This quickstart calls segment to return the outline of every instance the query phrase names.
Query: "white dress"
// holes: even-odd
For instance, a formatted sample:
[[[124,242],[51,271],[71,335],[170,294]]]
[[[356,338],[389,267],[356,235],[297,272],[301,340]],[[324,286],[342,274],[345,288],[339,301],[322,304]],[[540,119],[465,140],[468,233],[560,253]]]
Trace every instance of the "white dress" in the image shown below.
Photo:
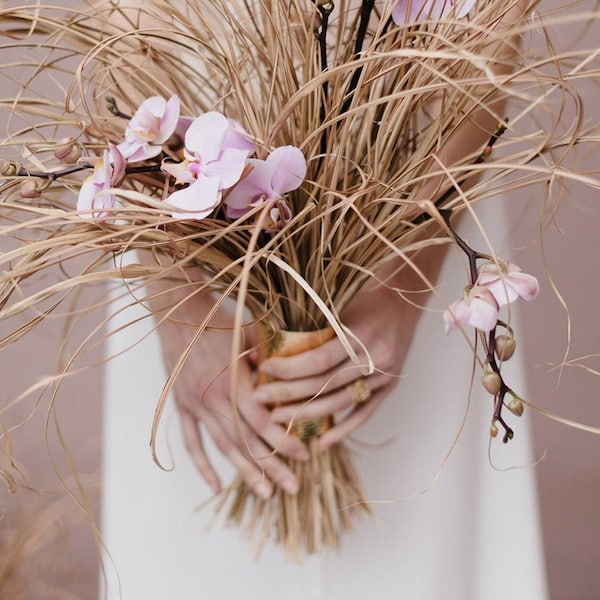
[[[496,439],[488,456],[491,397],[476,383],[469,402],[469,388],[472,354],[459,332],[445,338],[438,304],[431,302],[435,310],[423,314],[404,372],[395,392],[355,437],[361,444],[350,444],[368,498],[385,502],[373,504],[377,519],[361,518],[343,541],[342,550],[309,557],[300,565],[285,561],[279,546],[267,546],[258,562],[238,530],[217,524],[207,531],[214,514],[212,506],[196,510],[210,495],[183,448],[176,415],[166,416],[160,437],[160,458],[175,469],[165,473],[153,463],[148,445],[154,406],[165,380],[156,334],[108,364],[106,383],[102,533],[107,552],[103,590],[110,600],[228,600],[239,598],[253,600],[351,600],[395,598],[413,600],[545,600],[547,594],[531,442],[526,416],[512,421],[517,435],[507,446]],[[440,278],[442,292],[452,301],[466,282],[458,253],[451,252]],[[147,318],[133,330],[110,338],[107,353],[113,354],[152,327]],[[515,388],[524,392],[520,364],[513,360],[506,371]],[[506,230],[499,223],[497,208],[487,220],[496,232]],[[507,246],[499,233],[492,236],[499,253]],[[114,323],[130,321],[134,316],[130,310]],[[224,461],[217,461],[222,473],[232,473]],[[458,442],[446,461],[447,453],[458,435]],[[466,412],[465,430],[459,431]]]

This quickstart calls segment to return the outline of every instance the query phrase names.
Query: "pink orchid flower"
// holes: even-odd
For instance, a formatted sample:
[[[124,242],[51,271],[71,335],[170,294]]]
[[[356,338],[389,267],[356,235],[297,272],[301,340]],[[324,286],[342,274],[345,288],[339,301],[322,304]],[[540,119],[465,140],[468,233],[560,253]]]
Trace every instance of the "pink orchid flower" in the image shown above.
[[[252,208],[267,202],[271,204],[270,216],[271,222],[267,227],[277,229],[291,218],[291,212],[288,206],[282,198],[286,194],[297,189],[302,183],[306,175],[307,168],[305,159],[301,151],[293,146],[283,146],[272,151],[266,160],[250,159],[247,164],[253,169],[228,194],[225,200],[227,208],[227,216],[234,219],[243,215]]]
[[[475,4],[477,0],[399,0],[392,11],[392,18],[396,24],[401,25],[410,24],[421,21],[430,20],[439,20],[448,17],[456,19],[460,19],[468,14]]]
[[[521,268],[509,261],[503,262],[488,262],[482,265],[478,270],[478,285],[486,287],[494,296],[499,306],[503,306],[512,302],[519,298],[528,301],[532,300],[539,294],[539,284],[537,279],[533,276],[522,272]]]
[[[450,304],[444,312],[443,316],[446,335],[452,330],[468,325],[483,331],[490,331],[496,326],[499,307],[497,302],[494,296],[487,287],[477,285],[470,288],[464,297]]]
[[[178,96],[173,96],[167,101],[158,95],[147,99],[143,102],[129,122],[125,135],[125,140],[118,147],[123,156],[130,162],[136,162],[146,160],[158,156],[161,152],[164,144],[176,130],[180,117],[180,102]]]
[[[119,186],[125,175],[126,162],[117,146],[110,144],[108,150],[104,150],[102,158],[92,159],[86,158],[84,162],[95,162],[93,174],[86,179],[80,189],[77,204],[77,209],[83,217],[101,219],[110,214],[106,211],[114,206],[116,199],[116,195],[108,190]]]
[[[176,164],[163,162],[163,170],[175,177],[178,183],[190,185],[171,194],[167,200],[175,209],[172,216],[186,219],[201,219],[209,215],[220,203],[222,190],[229,188],[238,182],[244,170],[247,157],[255,148],[248,134],[234,121],[229,120],[223,115],[217,112],[208,112],[195,119],[185,133],[184,162]]]

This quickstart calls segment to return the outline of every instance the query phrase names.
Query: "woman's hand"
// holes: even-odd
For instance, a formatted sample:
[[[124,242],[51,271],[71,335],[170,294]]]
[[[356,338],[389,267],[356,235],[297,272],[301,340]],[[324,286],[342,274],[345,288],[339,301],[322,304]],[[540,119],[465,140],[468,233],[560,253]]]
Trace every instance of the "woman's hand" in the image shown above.
[[[267,406],[252,401],[253,381],[252,364],[244,357],[239,358],[235,395],[231,386],[232,317],[223,309],[210,322],[210,327],[195,340],[187,357],[174,382],[175,399],[181,422],[185,444],[199,472],[216,493],[221,489],[220,479],[204,449],[200,426],[210,435],[220,452],[229,460],[249,486],[262,498],[269,498],[275,484],[291,494],[297,493],[298,479],[281,458],[285,456],[300,460],[308,459],[308,450],[300,440],[288,433],[285,427],[272,421]],[[170,373],[195,337],[197,324],[202,322],[213,304],[213,299],[197,295],[181,304],[160,326],[164,360]],[[159,295],[167,301],[167,306],[173,306],[184,294],[163,289]],[[237,408],[232,401],[232,396],[238,397]]]
[[[397,383],[421,310],[404,299],[392,289],[383,286],[371,287],[359,293],[342,316],[342,321],[360,341],[374,365],[374,373],[366,374],[368,360],[364,350],[355,342],[353,346],[360,359],[359,365],[352,362],[342,344],[335,338],[319,347],[291,357],[267,359],[259,366],[260,370],[276,380],[256,388],[253,395],[255,401],[265,404],[283,404],[272,411],[271,418],[274,423],[302,422],[338,413],[343,413],[335,425],[320,437],[320,447],[324,449],[336,443],[354,431],[369,418]],[[406,267],[403,277],[398,278],[405,290],[407,285],[414,290],[425,288],[420,278]],[[429,263],[425,263],[427,276],[434,277],[443,257],[439,250]]]

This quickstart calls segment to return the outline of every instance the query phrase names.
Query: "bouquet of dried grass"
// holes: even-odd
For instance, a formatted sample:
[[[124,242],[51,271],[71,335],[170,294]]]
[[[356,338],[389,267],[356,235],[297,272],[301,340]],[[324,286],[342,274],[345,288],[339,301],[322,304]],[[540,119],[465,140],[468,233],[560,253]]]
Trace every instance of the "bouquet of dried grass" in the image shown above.
[[[16,8],[0,12],[10,51],[32,53],[32,61],[18,57],[4,73],[22,84],[15,97],[1,102],[10,115],[10,134],[3,142],[2,236],[15,241],[2,258],[0,273],[0,319],[34,313],[24,324],[3,337],[1,348],[28,334],[80,286],[108,279],[168,281],[193,268],[202,270],[200,279],[184,281],[190,295],[213,293],[215,312],[230,297],[237,303],[231,372],[242,355],[243,316],[246,308],[264,331],[259,349],[268,356],[289,332],[315,332],[330,328],[314,344],[336,334],[365,376],[375,369],[370,359],[359,359],[352,334],[339,316],[369,280],[391,287],[399,272],[416,270],[426,289],[434,286],[417,263],[421,250],[454,242],[466,255],[470,268],[466,296],[447,308],[446,330],[471,324],[480,332],[485,386],[493,396],[492,436],[503,426],[505,442],[513,435],[501,411],[522,412],[523,402],[501,375],[501,364],[515,350],[509,323],[498,318],[498,309],[518,297],[531,299],[537,285],[516,267],[497,258],[492,251],[478,253],[456,234],[450,217],[493,195],[552,177],[587,179],[561,169],[560,162],[574,145],[596,140],[594,128],[562,126],[560,116],[545,115],[551,123],[526,133],[518,126],[543,109],[543,97],[556,93],[577,99],[571,86],[579,77],[596,75],[595,57],[586,52],[556,55],[551,52],[520,64],[519,39],[542,29],[530,17],[536,3],[494,0],[430,1],[213,0],[166,3],[155,0],[134,9],[102,3],[84,11]],[[257,530],[261,544],[274,527],[287,552],[318,551],[324,544],[336,547],[353,511],[367,510],[360,485],[342,443],[320,453],[316,439],[329,424],[290,422],[289,432],[305,439],[312,456],[306,464],[290,462],[303,484],[295,497],[279,492],[270,500],[260,500],[241,480],[234,483],[224,498],[230,518]],[[56,264],[63,266],[65,277],[33,293],[23,292],[24,283]],[[122,267],[117,257],[133,249],[150,253],[154,260]],[[156,407],[156,424],[178,372],[175,368]],[[505,99],[514,98],[516,119],[504,124]],[[43,80],[54,85],[54,94],[35,91]],[[89,258],[78,274],[70,273],[69,264]],[[197,338],[206,329],[210,316],[197,326]],[[159,317],[169,319],[173,306]]]

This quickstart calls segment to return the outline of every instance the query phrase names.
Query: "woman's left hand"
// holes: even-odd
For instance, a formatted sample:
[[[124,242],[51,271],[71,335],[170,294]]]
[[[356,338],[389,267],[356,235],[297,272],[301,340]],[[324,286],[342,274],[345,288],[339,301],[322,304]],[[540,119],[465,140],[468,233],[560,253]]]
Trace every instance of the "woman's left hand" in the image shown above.
[[[342,321],[365,348],[374,367],[372,374],[367,373],[369,359],[356,341],[353,346],[359,357],[360,365],[353,362],[337,337],[316,348],[295,356],[269,358],[260,365],[260,370],[275,380],[255,388],[253,400],[267,404],[277,404],[270,415],[274,422],[283,423],[308,421],[337,413],[344,413],[335,425],[320,437],[320,447],[324,449],[336,443],[354,431],[369,418],[397,383],[421,311],[392,290],[381,286],[360,292],[342,315]]]

